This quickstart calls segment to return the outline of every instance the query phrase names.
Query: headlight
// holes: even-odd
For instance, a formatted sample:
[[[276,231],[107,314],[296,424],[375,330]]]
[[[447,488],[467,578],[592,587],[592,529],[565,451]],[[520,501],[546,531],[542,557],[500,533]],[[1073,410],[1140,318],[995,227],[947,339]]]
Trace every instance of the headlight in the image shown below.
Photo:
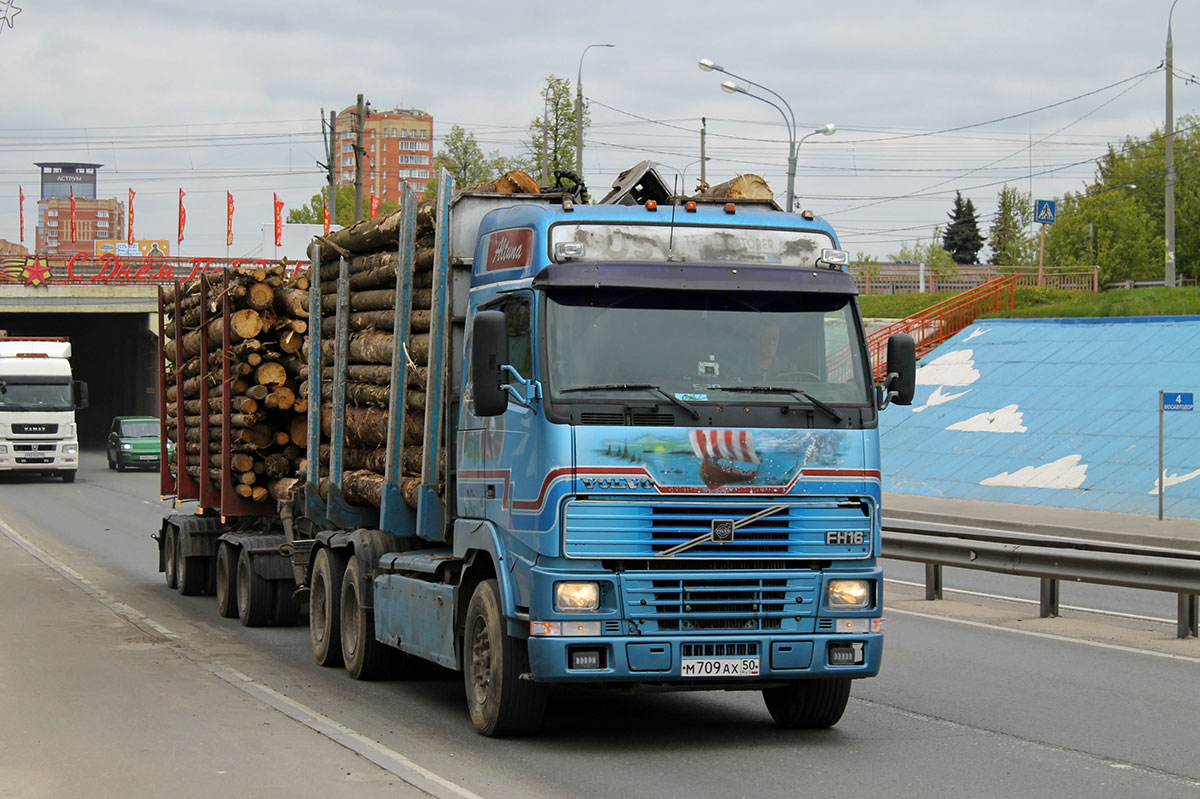
[[[62,450],[63,454],[77,454],[78,450],[78,444],[65,444]]]
[[[6,445],[0,444],[0,454],[8,454],[8,446]]]
[[[557,609],[561,611],[588,611],[597,610],[599,606],[599,584],[594,582],[560,582],[555,585],[555,604]]]
[[[826,604],[830,609],[859,609],[868,607],[871,603],[871,581],[859,579],[836,579],[829,581],[827,585]]]
[[[124,450],[131,450],[132,448],[132,444],[128,443],[122,443],[121,445],[121,449]]]

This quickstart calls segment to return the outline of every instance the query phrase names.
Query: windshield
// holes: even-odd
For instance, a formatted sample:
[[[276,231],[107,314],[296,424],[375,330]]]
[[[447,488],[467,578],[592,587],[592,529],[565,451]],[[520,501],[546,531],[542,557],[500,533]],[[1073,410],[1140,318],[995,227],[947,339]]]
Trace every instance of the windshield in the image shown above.
[[[120,429],[120,435],[124,438],[159,438],[159,424],[157,420],[141,420],[133,421],[127,420],[121,422]]]
[[[595,291],[560,291],[547,298],[547,351],[549,392],[561,401],[607,398],[626,400],[648,386],[688,403],[705,402],[770,403],[793,402],[863,404],[869,402],[868,386],[852,304],[848,295],[672,292],[618,289]]]
[[[0,380],[0,411],[32,411],[73,410],[72,386],[68,380],[57,382],[29,382],[27,378],[16,378],[11,377]]]

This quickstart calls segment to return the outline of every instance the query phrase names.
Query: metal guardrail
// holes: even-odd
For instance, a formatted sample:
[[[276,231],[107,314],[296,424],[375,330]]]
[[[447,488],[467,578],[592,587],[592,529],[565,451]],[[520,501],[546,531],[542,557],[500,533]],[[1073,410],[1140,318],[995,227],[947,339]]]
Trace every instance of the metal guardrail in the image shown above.
[[[1176,593],[1178,598],[1177,637],[1197,637],[1200,587],[1200,552],[1047,536],[1035,534],[933,523],[884,519],[882,557],[925,563],[925,593],[927,601],[943,598],[942,567],[947,566],[1040,578],[1040,615],[1044,618],[1059,615],[1059,581],[1066,580]]]

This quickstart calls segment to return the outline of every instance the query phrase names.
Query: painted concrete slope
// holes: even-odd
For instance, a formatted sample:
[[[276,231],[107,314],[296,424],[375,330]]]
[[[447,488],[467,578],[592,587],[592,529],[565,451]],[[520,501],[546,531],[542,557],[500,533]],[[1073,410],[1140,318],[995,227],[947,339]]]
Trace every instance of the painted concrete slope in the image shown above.
[[[885,491],[940,497],[1036,504],[1131,513],[1158,514],[1158,391],[1200,393],[1200,316],[1093,319],[995,320],[970,325],[920,362],[915,400],[910,408],[892,406],[880,415]],[[1165,413],[1165,516],[1200,518],[1200,408],[1194,411]]]

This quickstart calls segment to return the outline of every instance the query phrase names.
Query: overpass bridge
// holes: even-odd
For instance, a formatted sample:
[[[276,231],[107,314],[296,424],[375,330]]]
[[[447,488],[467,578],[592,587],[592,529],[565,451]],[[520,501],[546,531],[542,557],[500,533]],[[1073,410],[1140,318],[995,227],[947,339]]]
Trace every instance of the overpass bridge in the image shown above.
[[[109,254],[99,257],[79,253],[73,257],[0,256],[0,329],[10,336],[66,336],[72,343],[74,376],[89,383],[90,406],[78,414],[80,441],[86,446],[103,446],[112,417],[120,415],[158,415],[157,347],[157,301],[159,286],[190,278],[207,271],[243,264],[277,265],[287,260],[159,257],[124,259]]]

